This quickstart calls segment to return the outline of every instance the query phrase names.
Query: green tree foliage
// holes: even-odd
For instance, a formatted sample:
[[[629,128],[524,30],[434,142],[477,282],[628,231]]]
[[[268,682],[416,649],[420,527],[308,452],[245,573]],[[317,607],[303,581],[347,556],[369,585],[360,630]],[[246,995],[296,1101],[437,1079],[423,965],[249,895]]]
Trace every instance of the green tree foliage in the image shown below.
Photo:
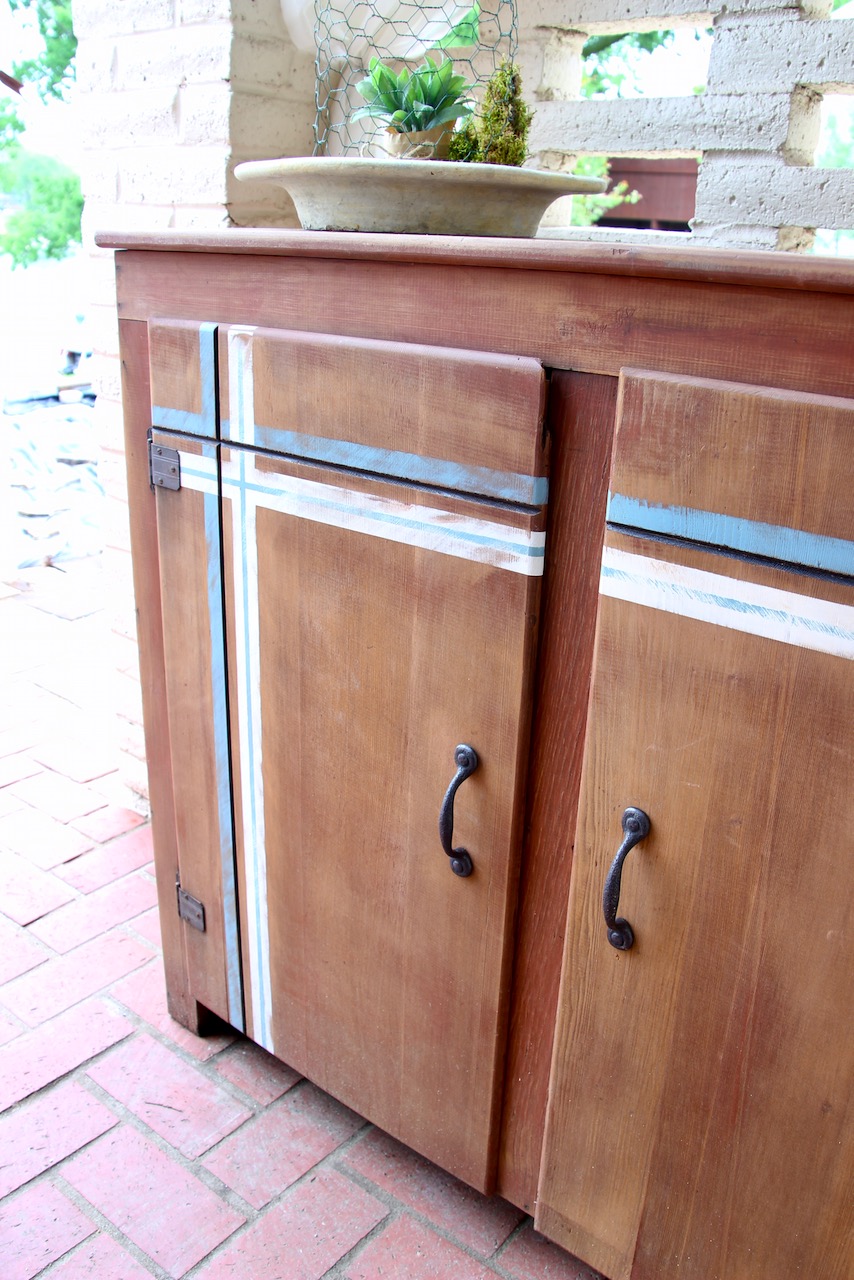
[[[63,258],[81,238],[82,193],[79,177],[59,161],[27,151],[20,143],[26,127],[14,100],[3,97],[0,101],[0,189],[4,210],[0,216],[0,251],[11,256],[14,265],[27,266],[43,258]],[[43,101],[64,100],[74,79],[74,57],[77,41],[73,31],[71,5],[67,0],[7,0],[12,11],[30,13],[36,20],[43,47],[35,57],[14,64],[12,72],[19,80],[34,86]]]
[[[18,139],[20,135],[24,130],[24,125],[18,113],[10,99],[6,98],[0,98],[0,153]]]
[[[612,92],[618,95],[631,74],[629,59],[638,53],[649,53],[670,43],[673,38],[673,31],[652,31],[593,36],[585,43],[582,53],[584,64],[582,79],[582,96],[589,98]],[[572,197],[572,225],[587,226],[595,224],[604,213],[625,201],[636,201],[640,198],[636,192],[630,192],[627,183],[623,182],[601,195]],[[582,156],[573,167],[575,172],[588,177],[607,177],[610,170],[605,156]]]
[[[33,11],[43,43],[43,50],[35,57],[15,64],[13,70],[16,77],[26,83],[34,84],[42,100],[56,99],[65,100],[68,90],[74,79],[73,61],[77,45],[73,29],[71,4],[66,0],[7,0],[13,12]]]
[[[672,42],[674,31],[653,31],[594,36],[587,40],[582,51],[584,66],[582,80],[582,97],[592,97],[615,90],[618,97],[622,87],[630,76],[630,68],[627,60],[639,51],[649,53]]]
[[[8,197],[10,210],[0,228],[0,251],[10,255],[14,265],[27,266],[41,259],[60,259],[66,256],[72,243],[80,243],[83,200],[79,176],[55,158],[33,154],[19,147],[10,147],[0,158],[0,191]]]

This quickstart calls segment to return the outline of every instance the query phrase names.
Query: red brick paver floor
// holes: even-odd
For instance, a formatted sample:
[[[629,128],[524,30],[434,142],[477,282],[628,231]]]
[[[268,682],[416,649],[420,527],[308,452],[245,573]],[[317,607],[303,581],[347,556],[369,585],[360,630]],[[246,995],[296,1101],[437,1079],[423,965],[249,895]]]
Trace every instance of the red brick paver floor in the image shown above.
[[[484,1198],[381,1132],[251,1043],[230,1033],[201,1040],[174,1023],[166,1012],[148,823],[117,802],[108,675],[108,630],[96,560],[28,571],[17,587],[0,584],[0,1276],[5,1280],[141,1280],[145,1277],[263,1280],[595,1280],[595,1273],[534,1233],[530,1219],[503,1200]]]

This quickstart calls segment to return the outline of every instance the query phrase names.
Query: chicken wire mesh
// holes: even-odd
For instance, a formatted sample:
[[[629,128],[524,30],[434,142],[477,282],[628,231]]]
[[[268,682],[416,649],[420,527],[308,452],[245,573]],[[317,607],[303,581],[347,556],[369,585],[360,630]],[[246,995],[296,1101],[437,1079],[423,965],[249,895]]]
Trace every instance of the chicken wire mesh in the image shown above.
[[[517,14],[514,0],[488,0],[472,5],[446,0],[442,3],[427,3],[417,0],[315,0],[316,69],[314,155],[385,155],[377,120],[351,120],[352,115],[366,101],[356,91],[356,85],[365,78],[371,58],[377,57],[398,73],[404,66],[414,70],[428,56],[438,63],[450,57],[456,74],[462,74],[473,87],[471,97],[482,102],[484,86],[503,60],[514,61],[517,47]]]

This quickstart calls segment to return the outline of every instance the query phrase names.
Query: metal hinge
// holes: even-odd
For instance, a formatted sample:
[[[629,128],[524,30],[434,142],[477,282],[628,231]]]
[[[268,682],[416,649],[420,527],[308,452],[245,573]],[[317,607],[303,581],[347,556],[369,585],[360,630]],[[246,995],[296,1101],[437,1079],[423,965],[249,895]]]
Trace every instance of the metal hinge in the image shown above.
[[[196,929],[202,932],[206,929],[204,905],[181,887],[179,874],[176,873],[176,888],[178,912],[179,917]]]
[[[149,441],[150,481],[152,487],[159,487],[172,490],[177,490],[181,489],[180,464],[180,455],[178,451]]]

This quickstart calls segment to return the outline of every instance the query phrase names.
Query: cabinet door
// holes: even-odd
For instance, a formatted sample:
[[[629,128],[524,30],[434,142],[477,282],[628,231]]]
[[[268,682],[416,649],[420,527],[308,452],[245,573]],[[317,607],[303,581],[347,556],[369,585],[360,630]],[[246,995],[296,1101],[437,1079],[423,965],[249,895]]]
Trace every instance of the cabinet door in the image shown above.
[[[511,431],[523,436],[528,459],[542,468],[542,371],[533,363],[392,350],[389,344],[319,348],[326,374],[311,417],[275,401],[311,383],[313,361],[292,381],[295,347],[305,356],[307,338],[232,332],[222,382],[228,389],[230,447],[223,447],[223,517],[238,848],[243,869],[247,1018],[253,1038],[377,1124],[475,1185],[486,1188],[493,1178],[540,576],[544,542],[542,507],[530,503],[543,479],[513,471]],[[460,743],[474,748],[480,763],[454,794],[453,846],[470,852],[473,874],[458,877],[440,843],[439,817]],[[530,394],[493,413],[495,468],[478,430],[491,386],[515,380]],[[449,490],[453,470],[471,486],[527,485],[528,503],[476,499]],[[266,444],[285,444],[292,455],[348,458],[349,471],[257,451],[258,417]],[[454,416],[469,422],[461,459],[441,439]],[[430,397],[436,439],[418,436],[419,390]],[[394,404],[402,423],[411,405],[414,438],[391,432],[385,415]],[[379,466],[426,481],[435,463],[434,485],[377,477]]]
[[[178,860],[178,880],[173,908],[184,918],[183,943],[189,987],[194,999],[239,1030],[244,1029],[236,892],[226,692],[217,452],[216,444],[154,430],[150,444],[155,469],[158,465],[176,488],[155,484],[168,722],[160,731],[171,752]]]
[[[148,325],[152,430],[150,436],[152,486],[155,490],[168,723],[158,728],[171,755],[178,859],[176,896],[170,909],[181,912],[183,960],[190,992],[198,1002],[241,1031],[244,1026],[231,800],[222,594],[215,361],[216,325],[164,320]]]
[[[835,569],[854,570],[854,546],[839,536],[850,525],[850,404],[699,384],[687,403],[675,380],[625,378],[612,490],[632,497],[634,519],[691,521],[690,537],[700,528],[766,538],[798,551],[811,570],[784,571],[742,545],[737,558],[610,529],[605,544],[593,683],[537,1222],[542,1231],[616,1280],[656,1278],[767,1280],[780,1275],[842,1280],[854,1271],[851,1216],[854,1145],[850,1092],[854,1063],[849,1011],[854,970],[850,802],[854,728],[854,583]],[[621,816],[630,805],[648,813],[652,831],[624,860],[619,911],[635,932],[634,946],[625,952],[610,946],[603,915],[603,888],[622,836]],[[828,512],[814,497],[821,459],[837,509]],[[772,406],[774,431],[749,430]],[[755,466],[763,451],[779,450],[773,470]],[[816,559],[839,556],[833,573],[815,571]],[[673,430],[672,408],[682,401],[682,436]],[[674,442],[668,484],[664,433]]]

